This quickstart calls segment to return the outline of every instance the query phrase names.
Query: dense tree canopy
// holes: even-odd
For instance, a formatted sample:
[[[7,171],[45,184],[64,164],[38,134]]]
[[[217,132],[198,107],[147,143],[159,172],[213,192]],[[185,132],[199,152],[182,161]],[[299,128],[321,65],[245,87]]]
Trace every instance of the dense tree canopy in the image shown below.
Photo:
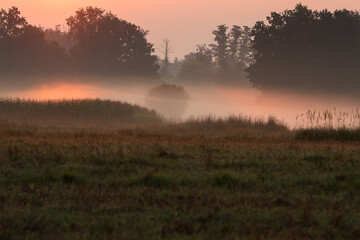
[[[247,82],[245,70],[250,63],[252,62],[253,58],[251,46],[251,30],[248,26],[241,27],[234,24],[228,33],[229,28],[225,25],[220,25],[212,32],[214,36],[214,43],[209,45],[198,45],[196,51],[186,55],[179,76],[181,79],[194,80],[198,81],[201,80],[214,81],[221,84],[243,84]]]
[[[219,66],[221,71],[225,71],[227,68],[227,59],[229,51],[228,50],[228,36],[227,31],[228,27],[225,25],[219,25],[216,30],[213,30],[214,40],[217,43],[213,44],[210,44],[213,50],[214,57],[216,60]]]
[[[61,27],[60,25],[56,25],[55,28],[49,28],[45,30],[45,39],[49,42],[53,42],[58,43],[61,47],[65,49],[67,53],[70,52],[70,49],[75,46],[76,42],[76,40],[69,34],[67,29],[65,26]]]
[[[1,9],[0,14],[0,39],[12,39],[17,37],[24,33],[24,29],[28,24],[25,18],[20,16],[20,12],[17,7],[12,7],[7,11],[3,9]]]
[[[70,75],[110,76],[157,77],[158,66],[156,62],[156,58],[153,54],[153,45],[147,42],[146,36],[147,32],[137,26],[119,18],[112,14],[101,9],[90,7],[79,9],[74,16],[68,17],[67,21],[69,32],[61,32],[59,25],[54,29],[45,29],[28,24],[25,18],[21,16],[20,12],[15,6],[7,10],[1,9],[0,14],[0,75],[15,76],[22,75],[26,76],[39,75],[45,76]]]
[[[256,53],[254,63],[248,69],[250,81],[254,86],[264,90],[271,88],[285,88],[299,90],[319,90],[348,91],[354,89],[358,90],[360,83],[360,69],[357,65],[360,61],[360,17],[358,12],[343,10],[332,12],[326,10],[320,11],[313,11],[299,3],[294,9],[279,13],[274,12],[267,18],[268,24],[261,22],[256,23],[253,32],[254,39],[253,46]]]
[[[70,34],[77,40],[77,44],[71,49],[71,53],[77,61],[81,70],[87,73],[92,73],[106,75],[139,75],[156,76],[158,68],[156,64],[156,58],[153,54],[153,45],[147,42],[146,38],[147,32],[135,25],[120,19],[111,13],[98,8],[88,7],[86,9],[80,8],[75,15],[68,18],[67,23],[70,29]]]
[[[64,50],[57,43],[50,43],[45,40],[43,29],[28,24],[25,18],[20,16],[20,12],[16,7],[12,7],[7,11],[2,9],[0,13],[0,75],[7,75],[49,74],[53,74],[63,70],[63,65],[66,61],[66,55]]]
[[[182,79],[190,79],[198,81],[201,80],[209,80],[209,78],[212,78],[213,72],[213,58],[211,50],[205,45],[198,45],[196,51],[185,56],[183,63],[183,65],[179,73],[179,77]]]

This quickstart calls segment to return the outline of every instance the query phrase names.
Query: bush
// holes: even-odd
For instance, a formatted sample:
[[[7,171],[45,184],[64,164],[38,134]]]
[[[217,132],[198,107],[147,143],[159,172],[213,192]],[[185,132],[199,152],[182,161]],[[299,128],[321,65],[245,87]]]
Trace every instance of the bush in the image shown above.
[[[162,114],[167,117],[176,119],[181,117],[184,113],[188,105],[188,101],[190,100],[190,97],[182,86],[174,84],[168,84],[164,83],[151,89],[148,94],[146,98],[146,103],[149,107],[154,109]]]

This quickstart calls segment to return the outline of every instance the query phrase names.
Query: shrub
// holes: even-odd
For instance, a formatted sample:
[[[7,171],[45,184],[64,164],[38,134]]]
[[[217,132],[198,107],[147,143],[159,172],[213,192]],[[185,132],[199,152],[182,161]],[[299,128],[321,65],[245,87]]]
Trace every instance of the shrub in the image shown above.
[[[188,105],[188,101],[190,100],[190,97],[183,87],[179,85],[173,84],[165,84],[165,83],[151,89],[148,94],[146,98],[146,103],[149,107],[154,109],[162,114],[167,117],[172,118],[180,118],[184,113]]]

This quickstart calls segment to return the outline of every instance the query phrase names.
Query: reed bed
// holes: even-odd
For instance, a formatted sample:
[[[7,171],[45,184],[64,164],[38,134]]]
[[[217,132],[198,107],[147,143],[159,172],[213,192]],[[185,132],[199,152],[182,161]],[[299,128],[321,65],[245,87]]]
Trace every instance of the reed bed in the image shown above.
[[[288,130],[286,124],[277,119],[273,116],[269,116],[268,118],[257,118],[247,115],[243,115],[230,115],[226,117],[218,117],[214,115],[196,116],[192,116],[183,122],[178,124],[183,128],[197,130],[220,130],[243,129],[255,129],[267,131],[279,131]]]
[[[5,119],[9,122],[19,125],[25,126],[42,127],[73,128],[104,128],[113,129],[126,126],[127,128],[134,127],[162,123],[162,117],[155,112],[139,106],[127,103],[108,100],[92,99],[67,99],[42,101],[26,99],[12,98],[2,98],[0,101],[0,119]]]
[[[196,116],[192,116],[182,121],[178,121],[166,120],[154,111],[135,105],[115,101],[95,99],[73,100],[64,99],[55,101],[44,101],[28,100],[16,98],[9,98],[5,99],[0,99],[0,118],[2,121],[0,124],[0,130],[5,131],[13,131],[29,129],[33,132],[40,128],[95,130],[117,130],[131,132],[155,132],[163,134],[172,133],[176,132],[180,134],[199,134],[242,135],[253,135],[259,132],[288,132],[287,126],[275,118],[271,116],[267,118],[255,118],[251,116],[243,115],[230,115],[226,117],[218,117],[214,115]]]
[[[360,127],[360,113],[359,108],[349,111],[343,111],[333,108],[334,109],[316,110],[308,110],[307,112],[297,115],[295,124],[295,128],[300,129],[308,128],[337,129],[344,128],[355,129]]]
[[[359,108],[347,112],[339,110],[334,108],[332,109],[326,109],[322,111],[316,110],[308,110],[307,112],[297,116],[296,120],[295,129],[295,137],[297,140],[318,141],[360,141],[360,115]]]

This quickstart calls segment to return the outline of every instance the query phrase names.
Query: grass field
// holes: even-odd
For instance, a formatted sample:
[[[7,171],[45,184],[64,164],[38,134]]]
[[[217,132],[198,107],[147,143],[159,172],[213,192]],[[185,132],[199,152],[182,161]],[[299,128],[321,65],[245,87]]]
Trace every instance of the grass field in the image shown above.
[[[360,148],[357,141],[340,139],[316,139],[311,141],[297,137],[297,132],[291,131],[274,119],[259,121],[244,117],[232,117],[221,119],[208,117],[191,119],[184,123],[165,124],[152,128],[135,128],[112,130],[63,130],[14,125],[5,120],[0,123],[0,239],[356,239],[360,238]]]

